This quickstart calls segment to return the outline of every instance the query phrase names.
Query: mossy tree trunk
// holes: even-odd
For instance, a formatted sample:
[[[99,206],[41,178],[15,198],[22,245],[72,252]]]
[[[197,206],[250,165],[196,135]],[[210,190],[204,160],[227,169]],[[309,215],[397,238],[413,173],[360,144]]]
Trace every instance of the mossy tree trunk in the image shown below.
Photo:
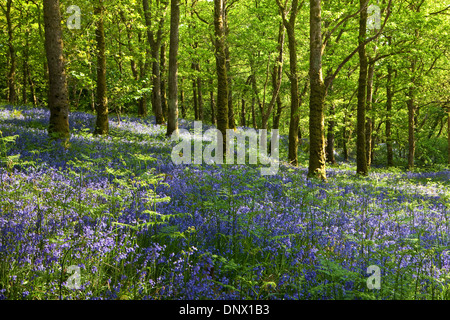
[[[49,83],[48,104],[50,111],[50,116],[48,132],[51,137],[67,139],[70,135],[69,126],[69,105],[67,84],[63,51],[63,42],[61,26],[61,17],[59,0],[43,0],[44,15],[45,45],[49,75]]]

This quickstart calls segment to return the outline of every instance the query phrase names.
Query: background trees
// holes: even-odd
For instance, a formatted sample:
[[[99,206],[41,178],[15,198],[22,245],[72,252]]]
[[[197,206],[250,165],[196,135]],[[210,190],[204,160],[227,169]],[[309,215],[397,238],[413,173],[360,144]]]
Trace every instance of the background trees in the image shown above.
[[[8,0],[1,3],[0,70],[4,76],[0,86],[0,98],[9,102],[49,106],[52,110],[51,129],[68,134],[68,104],[74,110],[102,111],[104,125],[107,112],[136,114],[145,117],[149,106],[158,124],[169,124],[168,133],[175,130],[177,96],[182,116],[215,124],[223,131],[238,124],[259,128],[278,128],[290,138],[284,149],[288,160],[294,165],[308,161],[310,174],[325,178],[326,161],[332,164],[337,160],[357,160],[358,172],[366,175],[372,165],[404,166],[409,167],[448,162],[447,131],[449,79],[449,8],[435,0],[426,0],[413,3],[406,1],[360,1],[359,7],[350,1],[334,2],[290,0],[286,1],[193,0],[174,2],[169,11],[169,1],[155,0],[103,2],[78,1],[82,16],[80,29],[68,29],[65,23],[71,14],[65,11],[70,4],[64,1],[58,5],[62,30],[58,39],[46,28],[44,4],[56,5],[56,1]],[[60,53],[53,52],[60,60],[56,69],[65,73],[66,81],[55,80],[55,57],[48,60],[45,54],[46,42],[49,38],[54,43],[61,43]],[[379,5],[382,29],[369,29],[366,22],[374,12],[364,13],[369,5]],[[174,53],[170,35],[177,16],[174,7],[179,9],[179,51]],[[58,97],[45,94],[49,91],[60,90]],[[104,42],[100,41],[100,23],[103,27]],[[57,47],[47,44],[47,55]],[[175,80],[175,64],[178,68],[179,78]]]

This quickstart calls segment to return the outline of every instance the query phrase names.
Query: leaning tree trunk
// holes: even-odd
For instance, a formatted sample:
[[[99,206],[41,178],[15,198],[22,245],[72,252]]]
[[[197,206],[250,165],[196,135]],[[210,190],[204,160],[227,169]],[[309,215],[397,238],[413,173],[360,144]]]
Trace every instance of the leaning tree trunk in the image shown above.
[[[323,80],[322,71],[322,42],[321,19],[321,0],[310,0],[310,67],[309,71],[310,81],[310,112],[309,121],[310,143],[310,154],[308,176],[315,177],[326,180],[325,158],[324,123],[325,84]]]
[[[360,12],[359,31],[359,50],[358,48],[360,66],[358,86],[357,122],[357,173],[361,175],[368,175],[368,169],[366,155],[366,138],[365,134],[366,108],[366,92],[367,86],[368,64],[365,45],[363,43],[366,37],[367,19],[367,6],[368,0],[360,0],[360,8],[365,8]]]
[[[103,5],[103,0],[99,0],[95,8],[94,13],[98,18],[96,31],[97,51],[97,83],[96,108],[97,115],[95,129],[95,133],[101,135],[106,135],[109,133],[108,110],[108,104],[106,90],[106,59],[105,42],[104,29],[103,16],[104,12]]]
[[[180,0],[171,0],[171,9],[170,32],[169,64],[168,94],[168,113],[167,134],[168,136],[175,132],[176,134],[178,131],[178,72],[177,59],[179,44],[179,32],[180,10]]]
[[[215,38],[215,48],[217,77],[218,81],[217,102],[217,128],[221,132],[223,139],[224,158],[226,156],[227,144],[226,139],[227,141],[226,131],[228,128],[228,84],[226,63],[225,44],[225,33],[223,17],[224,4],[224,0],[214,0],[214,14]]]
[[[51,137],[67,139],[70,135],[69,126],[69,106],[68,93],[63,52],[63,45],[61,25],[61,17],[59,0],[43,0],[45,32],[45,47],[49,73],[49,84],[48,103],[50,111],[50,116],[48,132]]]

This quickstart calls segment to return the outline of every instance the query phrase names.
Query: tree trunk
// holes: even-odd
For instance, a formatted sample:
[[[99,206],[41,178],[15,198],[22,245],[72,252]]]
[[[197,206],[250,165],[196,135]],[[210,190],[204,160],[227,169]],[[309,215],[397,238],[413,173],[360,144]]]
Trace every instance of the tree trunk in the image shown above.
[[[366,108],[366,94],[367,86],[368,64],[365,45],[361,45],[365,40],[366,36],[367,18],[367,6],[368,0],[360,0],[360,8],[366,7],[360,12],[359,31],[359,44],[360,46],[358,51],[359,55],[360,69],[359,73],[358,92],[357,117],[357,173],[361,175],[368,175],[368,169],[366,155],[366,138],[365,134]]]
[[[211,84],[210,99],[211,117],[211,121],[212,125],[216,125],[216,118],[215,105],[215,101],[213,87],[213,81],[211,78]]]
[[[331,103],[330,114],[330,119],[328,122],[327,145],[326,143],[326,156],[327,162],[332,164],[336,163],[335,157],[334,154],[335,136],[334,132],[335,126],[335,105]]]
[[[202,85],[202,81],[200,76],[198,76],[197,79],[198,100],[198,112],[199,120],[201,121],[205,120],[203,118],[203,104]],[[200,71],[200,68],[198,64],[198,71]]]
[[[160,64],[161,68],[160,73],[161,84],[160,88],[161,92],[161,105],[162,111],[164,118],[167,118],[168,112],[167,100],[166,91],[166,80],[165,76],[166,68],[166,60],[165,58],[166,46],[164,42],[161,46],[160,53]]]
[[[409,92],[409,100],[407,101],[408,109],[408,165],[408,169],[410,169],[414,168],[415,145],[415,111],[416,109],[414,95],[414,89],[410,87]]]
[[[256,130],[258,127],[257,128],[256,116],[255,107],[256,99],[253,95],[252,100],[251,110],[252,120],[252,124],[254,129]]]
[[[289,78],[291,86],[291,108],[289,132],[289,145],[288,160],[291,165],[296,166],[298,165],[298,158],[297,154],[298,146],[298,134],[299,116],[298,112],[299,104],[298,80],[297,69],[297,55],[295,33],[295,25],[297,14],[299,9],[298,0],[293,0],[292,3],[289,20],[287,20],[287,9],[277,0],[277,3],[281,12],[283,23],[286,29],[288,37],[288,41],[290,64],[290,73]],[[320,0],[319,5],[320,7]]]
[[[107,135],[109,132],[108,109],[108,105],[106,89],[106,59],[105,42],[104,29],[103,16],[104,12],[103,5],[103,0],[99,0],[94,10],[94,14],[98,17],[96,33],[97,51],[97,84],[96,107],[97,117],[96,119],[95,134],[102,135]]]
[[[223,141],[224,158],[226,155],[227,140],[226,131],[228,128],[228,85],[226,61],[225,46],[225,33],[223,17],[224,17],[224,0],[214,0],[214,15],[215,37],[215,49],[217,77],[218,81],[217,104],[217,126],[222,134]]]
[[[35,87],[34,82],[33,82],[30,68],[27,68],[27,73],[28,80],[30,87],[31,95],[33,103],[33,106],[36,107],[37,105],[37,100]]]
[[[199,119],[198,104],[197,87],[197,83],[195,77],[192,81],[192,85],[193,101],[194,113],[194,117],[195,121],[198,121]]]
[[[245,120],[246,114],[246,102],[244,98],[242,98],[241,101],[241,115],[240,120],[241,118],[240,125],[243,127],[247,126],[246,125],[246,118]]]
[[[372,115],[368,114],[366,118],[366,123],[365,128],[366,132],[366,155],[367,167],[370,168],[372,160],[372,156],[373,146],[372,142],[373,140],[373,125]],[[366,105],[366,109],[368,113],[372,110],[373,98],[373,82],[375,67],[375,63],[370,63],[368,69],[367,88]]]
[[[180,10],[180,0],[171,0],[171,9],[170,32],[169,64],[168,95],[169,93],[167,134],[169,136],[174,132],[178,133],[178,62],[177,58],[179,45],[179,32]]]
[[[348,156],[347,139],[347,134],[346,121],[347,115],[345,115],[344,118],[344,123],[342,135],[343,153],[345,163],[346,161],[347,163],[349,159]]]
[[[448,124],[447,132],[448,136],[448,164],[450,168],[450,105],[449,105],[447,110],[448,114],[448,120],[447,118]]]
[[[152,18],[148,0],[143,0],[144,17],[147,30],[147,37],[151,50],[152,62],[153,60],[152,69],[153,86],[152,95],[152,109],[155,116],[156,124],[162,125],[165,121],[164,116],[162,108],[161,91],[161,83],[160,64],[159,62],[160,58],[159,51],[161,46],[162,36],[164,24],[164,17],[159,18],[158,24],[158,28],[155,35],[152,29]],[[167,3],[161,1],[159,9],[161,10],[165,10]],[[139,115],[145,117],[147,114],[141,114]]]
[[[232,86],[232,77],[230,73],[231,67],[231,60],[229,47],[227,41],[223,44],[225,45],[224,50],[226,63],[227,79],[228,83],[227,87],[228,93],[228,127],[231,129],[236,129],[233,101]],[[228,36],[229,32],[228,19],[227,4],[227,0],[223,0],[223,9],[222,14],[225,40]]]
[[[392,74],[393,72],[392,67],[389,63],[388,68],[387,82],[386,91],[386,98],[387,96],[386,105],[386,112],[387,110],[386,119],[386,136],[387,158],[387,166],[390,167],[394,165],[393,158],[392,132],[391,129],[392,123],[391,118],[392,120],[392,101],[394,93],[392,86]]]
[[[15,85],[16,60],[15,49],[13,43],[13,30],[11,18],[11,10],[12,0],[7,0],[6,7],[6,12],[7,28],[8,38],[7,43],[9,50],[9,60],[8,83],[8,99],[10,104],[16,104],[17,100]]]
[[[321,0],[310,0],[310,68],[309,72],[310,80],[310,117],[309,121],[310,143],[310,155],[308,177],[317,177],[323,180],[326,180],[325,159],[324,121],[325,86],[322,74],[322,40],[321,17]]]
[[[49,84],[48,103],[50,111],[50,116],[48,132],[51,137],[66,139],[70,136],[69,125],[69,109],[68,92],[66,78],[66,74],[64,68],[63,43],[62,36],[60,7],[59,0],[43,0],[45,31],[45,47],[49,72]]]
[[[184,82],[184,78],[181,78],[180,95],[180,101],[182,117],[184,119],[186,119],[186,110],[184,94],[184,85],[183,87]]]

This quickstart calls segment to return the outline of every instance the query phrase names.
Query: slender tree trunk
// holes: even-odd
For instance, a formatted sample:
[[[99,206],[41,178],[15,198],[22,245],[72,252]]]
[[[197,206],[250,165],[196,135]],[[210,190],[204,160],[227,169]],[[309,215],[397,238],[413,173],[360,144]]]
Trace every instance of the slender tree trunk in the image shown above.
[[[410,169],[414,168],[415,146],[415,113],[416,109],[414,95],[414,89],[410,87],[409,92],[409,100],[407,101],[408,111],[408,165],[408,169]]]
[[[177,59],[179,44],[179,32],[180,10],[180,0],[171,0],[171,9],[170,32],[169,64],[169,69],[168,92],[169,96],[167,134],[169,136],[174,132],[178,133],[178,59]]]
[[[279,27],[278,46],[278,56],[275,61],[271,75],[272,79],[272,97],[266,109],[266,104],[263,100],[263,106],[261,110],[262,117],[261,126],[262,129],[267,129],[268,125],[268,121],[273,111],[275,105],[279,97],[279,93],[281,85],[282,78],[283,54],[284,42],[285,38],[284,25],[281,23]]]
[[[30,68],[27,68],[27,75],[30,88],[32,100],[33,102],[33,106],[36,107],[37,105],[37,99],[36,94],[35,87],[34,83],[32,79],[32,76]]]
[[[45,47],[49,72],[49,86],[48,103],[50,111],[50,116],[48,132],[51,137],[67,139],[70,135],[69,124],[69,108],[68,93],[63,52],[63,45],[61,25],[61,17],[59,0],[43,0],[45,32]]]
[[[289,131],[289,143],[288,160],[291,165],[296,166],[298,165],[298,157],[297,153],[298,149],[298,134],[299,116],[298,112],[299,106],[299,91],[297,68],[297,54],[295,34],[295,26],[297,14],[299,9],[298,0],[293,0],[292,3],[289,20],[287,20],[287,9],[277,0],[278,5],[282,16],[283,23],[286,29],[288,37],[288,41],[290,64],[290,73],[289,78],[291,86],[291,109]],[[320,6],[320,0],[319,2],[319,8]]]
[[[198,112],[199,120],[201,121],[205,120],[203,118],[203,102],[202,85],[202,81],[200,76],[198,76],[197,79],[198,100]],[[198,71],[200,71],[200,68],[198,64]]]
[[[334,132],[336,123],[334,118],[335,116],[335,105],[331,103],[330,114],[330,119],[328,122],[327,142],[326,147],[326,156],[327,162],[332,164],[336,163],[335,157],[334,154],[335,136]]]
[[[180,95],[180,101],[182,117],[184,119],[186,119],[186,108],[185,104],[184,89],[184,78],[181,78]]]
[[[273,120],[272,129],[279,129],[279,124],[283,107],[280,94],[281,79],[282,71],[282,67],[284,59],[283,60],[284,42],[284,25],[282,24],[280,25],[278,45],[279,55],[276,63],[273,69],[272,78],[272,86],[274,94],[276,93],[276,99],[275,104],[277,108],[273,115]]]
[[[241,118],[240,125],[244,127],[246,126],[246,118],[245,120],[246,114],[246,102],[244,98],[242,98],[241,101],[241,115],[240,120]]]
[[[159,18],[158,24],[158,28],[155,35],[152,29],[152,18],[148,0],[143,0],[143,6],[145,23],[147,28],[147,38],[151,48],[151,54],[153,63],[152,66],[153,87],[152,94],[152,109],[155,116],[156,124],[162,125],[165,121],[164,116],[162,108],[161,91],[160,57],[159,52],[161,46],[162,36],[164,24],[164,17]],[[157,4],[160,4],[159,10],[165,11],[167,3],[162,2]],[[142,114],[139,116],[146,116],[146,114]]]
[[[211,84],[210,99],[211,117],[211,121],[212,125],[216,125],[216,120],[215,103],[214,92],[212,88],[213,88],[213,82],[211,79]]]
[[[386,119],[386,136],[387,158],[387,166],[390,167],[394,165],[393,158],[392,132],[391,128],[392,124],[391,117],[392,119],[392,101],[394,93],[392,87],[392,74],[393,72],[392,67],[389,63],[388,68],[387,82],[386,91],[386,98],[387,96],[386,105],[386,112],[387,110]]]
[[[447,110],[448,116],[447,118],[448,124],[447,132],[448,136],[448,164],[450,168],[450,105],[449,105]]]
[[[228,128],[228,85],[227,72],[225,48],[226,47],[225,42],[226,41],[223,17],[224,17],[224,0],[214,0],[214,15],[215,37],[215,48],[217,77],[218,81],[217,104],[217,126],[221,133],[223,138],[223,144],[224,156],[225,158],[227,147],[227,140],[226,131]]]
[[[348,162],[348,156],[347,139],[347,129],[345,124],[346,124],[347,119],[347,115],[345,115],[344,118],[344,123],[342,135],[343,153],[345,163],[346,162]]]
[[[367,6],[368,0],[360,0],[360,8],[366,7],[360,12],[359,31],[359,44],[360,46],[358,51],[359,55],[360,69],[359,75],[358,90],[357,122],[357,173],[361,175],[368,175],[368,169],[366,155],[366,138],[365,134],[366,108],[366,94],[367,86],[368,64],[365,45],[360,45],[365,41],[367,24]]]
[[[28,55],[29,54],[25,53],[25,57],[23,59],[22,72],[22,102],[25,106],[27,103],[27,91],[28,65],[27,60],[28,62]],[[26,48],[25,51],[28,51]]]
[[[231,129],[235,129],[236,127],[234,112],[233,100],[232,87],[233,80],[230,72],[231,68],[231,60],[229,47],[227,42],[225,41],[224,46],[225,44],[224,50],[226,63],[227,79],[228,85],[227,83],[228,99],[228,127]],[[229,32],[228,18],[227,5],[227,0],[223,0],[223,8],[222,13],[223,20],[223,25],[225,40],[228,36]]]
[[[7,0],[6,7],[6,12],[7,28],[8,38],[7,42],[9,50],[9,60],[10,66],[9,64],[8,81],[8,99],[10,104],[16,104],[17,100],[15,85],[16,60],[16,56],[15,49],[13,43],[13,30],[11,18],[11,10],[12,0]]]
[[[101,135],[108,135],[109,131],[108,110],[108,105],[106,87],[106,57],[105,42],[104,29],[103,14],[104,16],[103,0],[98,0],[94,12],[98,19],[96,32],[97,52],[97,84],[96,107],[97,116],[96,120],[95,133]]]
[[[370,168],[372,160],[372,156],[373,146],[372,142],[373,138],[373,125],[372,116],[370,113],[366,118],[366,123],[365,128],[366,132],[366,159],[368,168]],[[375,63],[369,63],[368,71],[367,84],[366,108],[368,114],[372,110],[373,98],[373,82],[375,67]]]
[[[152,49],[153,65],[153,83],[152,104],[152,108],[155,115],[156,120],[156,124],[164,124],[164,117],[162,107],[162,101],[160,88],[161,86],[160,69],[160,65],[158,61],[157,62],[158,56],[158,49]],[[142,115],[145,116],[147,115]]]
[[[198,104],[197,87],[197,83],[195,77],[192,81],[192,87],[193,101],[194,113],[194,117],[195,121],[198,121],[199,119]]]
[[[310,143],[310,155],[308,177],[317,177],[323,180],[326,180],[325,159],[324,121],[325,86],[322,74],[322,46],[321,11],[321,0],[310,0],[310,68],[309,72],[310,80],[310,117],[309,121]]]
[[[161,84],[160,88],[161,92],[161,105],[162,111],[164,118],[167,118],[168,113],[168,109],[166,91],[166,79],[165,75],[166,69],[166,60],[165,58],[166,46],[164,42],[161,46],[160,53],[160,60],[161,70],[160,74]]]

